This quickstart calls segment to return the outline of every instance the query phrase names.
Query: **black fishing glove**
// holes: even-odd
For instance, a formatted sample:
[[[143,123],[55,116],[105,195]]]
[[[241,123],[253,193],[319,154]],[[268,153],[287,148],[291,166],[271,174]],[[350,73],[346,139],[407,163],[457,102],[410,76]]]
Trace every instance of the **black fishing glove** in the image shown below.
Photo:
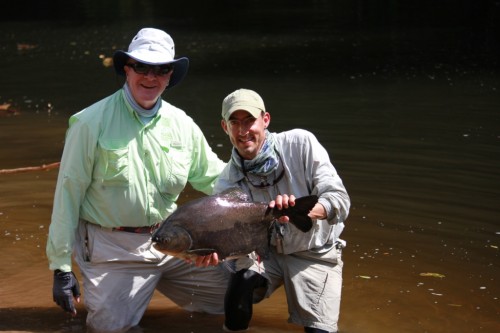
[[[60,306],[64,311],[74,314],[76,314],[76,310],[73,298],[77,298],[80,297],[80,289],[78,281],[76,277],[73,272],[63,272],[59,270],[55,270],[54,274],[53,293],[53,298],[54,302]]]

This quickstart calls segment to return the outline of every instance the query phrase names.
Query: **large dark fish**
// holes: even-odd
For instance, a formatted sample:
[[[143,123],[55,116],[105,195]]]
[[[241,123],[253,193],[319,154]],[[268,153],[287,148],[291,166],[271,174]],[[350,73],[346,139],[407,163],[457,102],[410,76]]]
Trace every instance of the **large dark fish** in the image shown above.
[[[217,195],[208,196],[193,200],[181,206],[162,223],[152,236],[155,248],[162,252],[184,259],[193,259],[197,256],[203,256],[216,252],[221,260],[242,256],[255,251],[262,256],[267,255],[269,244],[269,230],[273,220],[284,215],[290,217],[290,222],[303,232],[309,231],[312,226],[312,221],[308,214],[317,202],[319,197],[312,195],[295,199],[295,206],[281,210],[268,208],[268,203],[260,202],[252,202],[248,195],[237,188],[231,188]]]

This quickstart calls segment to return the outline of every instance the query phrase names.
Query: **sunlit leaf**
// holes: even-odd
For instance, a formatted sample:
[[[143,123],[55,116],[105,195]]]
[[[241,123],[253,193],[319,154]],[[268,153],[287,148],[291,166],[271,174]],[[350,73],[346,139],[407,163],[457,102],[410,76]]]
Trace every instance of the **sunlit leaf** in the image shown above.
[[[420,273],[420,276],[428,277],[432,277],[443,278],[445,277],[445,275],[438,273],[433,273],[428,272],[424,273]]]

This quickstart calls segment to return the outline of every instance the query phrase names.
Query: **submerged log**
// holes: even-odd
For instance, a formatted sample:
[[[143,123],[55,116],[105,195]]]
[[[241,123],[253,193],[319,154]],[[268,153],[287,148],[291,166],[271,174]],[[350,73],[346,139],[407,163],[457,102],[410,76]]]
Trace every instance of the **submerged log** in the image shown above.
[[[48,170],[58,168],[60,164],[60,162],[57,162],[49,164],[45,164],[38,166],[26,167],[11,169],[0,169],[0,174],[9,174],[27,172]]]

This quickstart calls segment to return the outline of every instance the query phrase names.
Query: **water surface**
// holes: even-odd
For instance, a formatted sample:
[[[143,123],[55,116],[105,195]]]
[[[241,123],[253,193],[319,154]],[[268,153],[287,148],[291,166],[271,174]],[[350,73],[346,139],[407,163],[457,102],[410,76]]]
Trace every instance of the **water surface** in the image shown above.
[[[469,44],[452,42],[462,29],[387,31],[327,30],[316,27],[296,31],[244,32],[196,30],[173,24],[170,30],[177,44],[177,54],[191,57],[191,69],[185,81],[163,97],[188,112],[201,127],[214,150],[225,160],[229,157],[230,143],[220,127],[220,107],[222,100],[229,92],[242,87],[256,90],[262,95],[272,116],[271,130],[278,131],[298,127],[313,131],[327,149],[351,196],[352,208],[343,236],[348,245],[344,252],[344,278],[340,328],[342,333],[387,332],[499,332],[499,286],[500,106],[498,65],[488,46],[471,53]],[[22,23],[2,23],[2,77],[0,104],[10,103],[17,112],[0,112],[0,170],[47,164],[59,161],[69,115],[115,91],[123,83],[101,61],[117,48],[124,48],[140,25],[136,23],[84,26],[40,23],[34,28]],[[84,331],[85,308],[79,306],[79,315],[71,320],[52,302],[51,289],[52,277],[47,265],[45,247],[57,172],[53,170],[0,175],[0,330],[33,332]],[[147,332],[206,332],[221,332],[223,317],[185,313],[160,294],[155,296],[140,326]],[[256,307],[252,327],[255,332],[301,332],[302,328],[286,323],[287,309],[283,291],[279,291]],[[181,197],[181,203],[199,195],[188,188]],[[18,43],[33,45],[34,49],[18,50]]]

